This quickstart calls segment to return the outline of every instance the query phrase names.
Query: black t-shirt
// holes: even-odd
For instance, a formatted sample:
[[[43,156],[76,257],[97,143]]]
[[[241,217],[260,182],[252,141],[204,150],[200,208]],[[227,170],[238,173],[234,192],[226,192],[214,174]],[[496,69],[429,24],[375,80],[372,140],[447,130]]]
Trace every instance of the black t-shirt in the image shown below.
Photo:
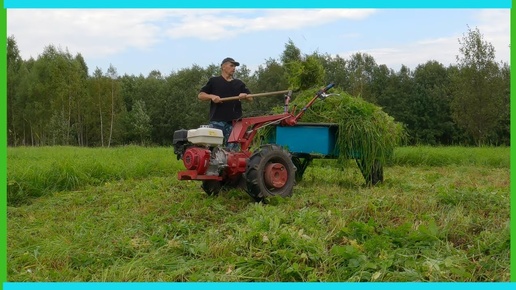
[[[222,98],[237,96],[241,93],[245,93],[250,94],[250,91],[242,81],[238,79],[234,79],[230,81],[225,80],[222,76],[216,76],[209,79],[205,86],[202,87],[200,91],[209,94],[217,95]],[[242,108],[240,100],[235,100],[216,104],[216,103],[210,101],[210,121],[225,121],[229,122],[242,117]]]

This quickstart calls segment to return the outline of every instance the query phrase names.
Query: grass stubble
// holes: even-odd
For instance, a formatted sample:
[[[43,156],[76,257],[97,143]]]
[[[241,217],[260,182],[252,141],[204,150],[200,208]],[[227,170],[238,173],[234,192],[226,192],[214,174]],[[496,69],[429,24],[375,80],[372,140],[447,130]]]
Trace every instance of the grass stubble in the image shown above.
[[[506,281],[510,281],[509,252],[510,237],[509,216],[509,148],[415,147],[396,148],[394,157],[385,169],[385,181],[377,187],[367,187],[353,159],[343,171],[337,160],[315,160],[295,188],[293,197],[287,199],[273,198],[266,204],[256,203],[242,190],[234,189],[223,192],[218,197],[207,197],[197,181],[177,181],[176,174],[183,164],[176,160],[171,148],[145,148],[130,146],[112,149],[94,149],[65,147],[43,148],[8,148],[8,281]]]

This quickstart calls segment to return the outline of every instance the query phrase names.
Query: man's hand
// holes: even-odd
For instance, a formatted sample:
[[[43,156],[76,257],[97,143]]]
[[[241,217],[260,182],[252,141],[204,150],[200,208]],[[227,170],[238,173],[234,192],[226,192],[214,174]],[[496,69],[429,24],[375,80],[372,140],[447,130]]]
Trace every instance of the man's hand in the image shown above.
[[[219,96],[211,94],[208,94],[204,92],[200,92],[198,95],[198,99],[202,101],[212,101],[215,103],[221,103],[222,101],[222,100]]]
[[[240,93],[239,95],[239,99],[245,99],[249,101],[251,101],[254,99],[247,94],[245,93]]]
[[[220,96],[215,95],[211,95],[211,101],[213,101],[215,103],[222,103],[222,98],[218,97]]]

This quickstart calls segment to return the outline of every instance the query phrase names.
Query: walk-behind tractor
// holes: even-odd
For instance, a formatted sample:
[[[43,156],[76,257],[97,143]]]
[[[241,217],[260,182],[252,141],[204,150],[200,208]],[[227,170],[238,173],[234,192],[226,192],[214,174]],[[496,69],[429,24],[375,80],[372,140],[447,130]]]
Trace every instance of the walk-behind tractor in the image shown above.
[[[182,159],[186,170],[178,172],[178,180],[197,180],[202,181],[202,189],[209,195],[216,195],[224,187],[240,187],[246,190],[254,200],[261,201],[265,198],[275,196],[287,197],[292,195],[293,187],[297,181],[301,180],[303,173],[313,157],[336,158],[338,154],[335,144],[337,130],[335,124],[302,124],[298,122],[308,108],[318,99],[324,99],[329,96],[328,92],[334,85],[330,84],[318,91],[312,99],[296,114],[295,108],[289,112],[289,102],[293,91],[285,91],[257,94],[251,96],[262,96],[281,93],[285,93],[285,101],[284,112],[280,114],[244,118],[233,121],[233,129],[227,142],[239,144],[238,152],[223,145],[223,134],[221,130],[206,126],[196,129],[186,130],[182,129],[174,132],[173,146],[178,159]],[[274,132],[264,140],[268,143],[251,152],[251,145],[259,129],[266,126],[273,126]],[[374,174],[372,182],[375,183],[383,179],[381,167]],[[223,100],[230,101],[239,97],[231,97]]]

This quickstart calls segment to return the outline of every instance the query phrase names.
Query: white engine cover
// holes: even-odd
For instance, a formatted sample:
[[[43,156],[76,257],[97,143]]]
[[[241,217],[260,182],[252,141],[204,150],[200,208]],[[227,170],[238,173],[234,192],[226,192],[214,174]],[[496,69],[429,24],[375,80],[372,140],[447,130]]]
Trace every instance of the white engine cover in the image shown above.
[[[187,137],[188,141],[196,145],[201,145],[214,146],[223,144],[223,134],[222,130],[213,128],[205,127],[200,127],[202,128],[188,130]]]

